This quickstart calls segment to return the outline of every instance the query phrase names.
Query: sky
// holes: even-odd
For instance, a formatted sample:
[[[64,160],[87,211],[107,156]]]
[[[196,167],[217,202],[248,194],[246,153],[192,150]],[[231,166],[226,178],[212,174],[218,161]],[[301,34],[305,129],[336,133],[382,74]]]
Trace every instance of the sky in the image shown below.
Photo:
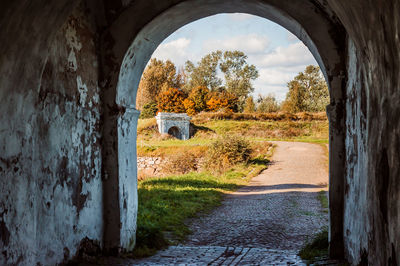
[[[232,14],[220,14],[208,17],[195,21],[180,28],[163,41],[153,53],[152,58],[165,60],[169,59],[178,67],[183,66],[188,59],[195,63],[199,61],[203,56],[213,51],[220,50],[239,50],[244,52],[248,57],[247,62],[256,66],[259,72],[259,78],[252,83],[255,90],[253,94],[255,97],[259,94],[263,95],[274,94],[278,101],[284,100],[288,90],[286,84],[291,80],[308,65],[312,64],[317,65],[317,63],[308,49],[299,39],[284,28],[266,19],[256,16],[240,13]]]

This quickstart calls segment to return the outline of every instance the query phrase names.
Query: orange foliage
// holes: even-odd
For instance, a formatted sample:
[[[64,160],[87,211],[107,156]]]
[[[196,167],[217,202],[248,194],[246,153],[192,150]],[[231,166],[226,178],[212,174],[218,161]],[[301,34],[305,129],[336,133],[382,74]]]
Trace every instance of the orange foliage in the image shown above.
[[[166,112],[183,113],[186,111],[184,106],[185,94],[180,90],[176,88],[170,88],[160,93],[158,97],[158,103],[157,107],[159,112]]]
[[[183,103],[187,114],[191,116],[195,115],[196,113],[195,107],[195,103],[191,100],[187,99],[185,99]]]
[[[210,98],[207,102],[207,106],[209,111],[213,111],[214,112],[218,111],[222,109],[233,112],[237,112],[237,108],[238,98],[234,95],[230,93],[226,92],[213,92],[211,93],[210,94]]]

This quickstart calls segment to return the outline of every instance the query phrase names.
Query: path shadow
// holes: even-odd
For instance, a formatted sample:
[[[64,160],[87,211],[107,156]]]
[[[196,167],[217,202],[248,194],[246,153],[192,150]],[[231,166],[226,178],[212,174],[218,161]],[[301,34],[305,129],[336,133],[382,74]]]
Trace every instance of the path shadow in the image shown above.
[[[289,184],[283,184],[264,186],[260,186],[254,185],[256,186],[248,185],[240,189],[241,192],[254,191],[254,192],[259,191],[277,190],[282,189],[295,189],[314,188],[327,188],[327,184],[304,184],[296,183],[293,183]]]

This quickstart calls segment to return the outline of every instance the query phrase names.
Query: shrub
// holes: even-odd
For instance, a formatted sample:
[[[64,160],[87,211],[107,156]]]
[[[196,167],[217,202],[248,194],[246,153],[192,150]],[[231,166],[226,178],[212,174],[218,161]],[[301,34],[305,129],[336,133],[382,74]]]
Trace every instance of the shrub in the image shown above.
[[[293,114],[284,112],[262,113],[243,113],[221,112],[202,112],[193,117],[193,121],[197,123],[205,123],[212,120],[234,120],[239,121],[243,120],[266,121],[326,121],[327,119],[326,113],[322,112],[316,113],[301,113]]]
[[[144,105],[141,111],[140,117],[138,118],[142,119],[147,118],[151,118],[155,116],[156,116],[157,112],[157,103],[155,102],[151,102]]]
[[[222,171],[239,163],[247,163],[249,159],[252,152],[251,146],[249,142],[243,138],[236,136],[223,136],[211,144],[208,154],[207,163],[209,169],[214,169],[218,171]]]
[[[257,112],[260,113],[266,113],[277,112],[279,109],[279,105],[274,95],[272,94],[268,94],[270,95],[264,96],[259,95],[259,97],[257,100],[258,105],[257,106]]]
[[[138,135],[151,135],[158,132],[158,128],[157,123],[155,118],[150,118],[148,119],[139,119],[138,123],[138,127],[137,129]]]
[[[179,152],[172,155],[168,158],[168,162],[165,167],[166,171],[170,174],[186,174],[192,172],[197,171],[197,157],[194,153],[190,152],[186,152],[180,153]]]

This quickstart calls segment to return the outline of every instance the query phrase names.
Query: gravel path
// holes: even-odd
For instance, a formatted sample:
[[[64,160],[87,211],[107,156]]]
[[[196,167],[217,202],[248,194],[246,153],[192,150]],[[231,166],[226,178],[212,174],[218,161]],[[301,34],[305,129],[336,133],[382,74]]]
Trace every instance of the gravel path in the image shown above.
[[[247,185],[236,192],[227,195],[221,206],[208,215],[191,221],[191,227],[193,234],[189,236],[189,240],[181,245],[170,247],[152,257],[140,260],[125,261],[124,264],[141,265],[257,265],[284,265],[293,264],[300,265],[304,264],[296,254],[309,236],[314,234],[324,226],[328,225],[328,214],[322,210],[321,205],[316,196],[320,190],[327,190],[328,178],[324,148],[320,145],[304,143],[288,142],[273,142],[277,145],[271,166],[255,178]]]

